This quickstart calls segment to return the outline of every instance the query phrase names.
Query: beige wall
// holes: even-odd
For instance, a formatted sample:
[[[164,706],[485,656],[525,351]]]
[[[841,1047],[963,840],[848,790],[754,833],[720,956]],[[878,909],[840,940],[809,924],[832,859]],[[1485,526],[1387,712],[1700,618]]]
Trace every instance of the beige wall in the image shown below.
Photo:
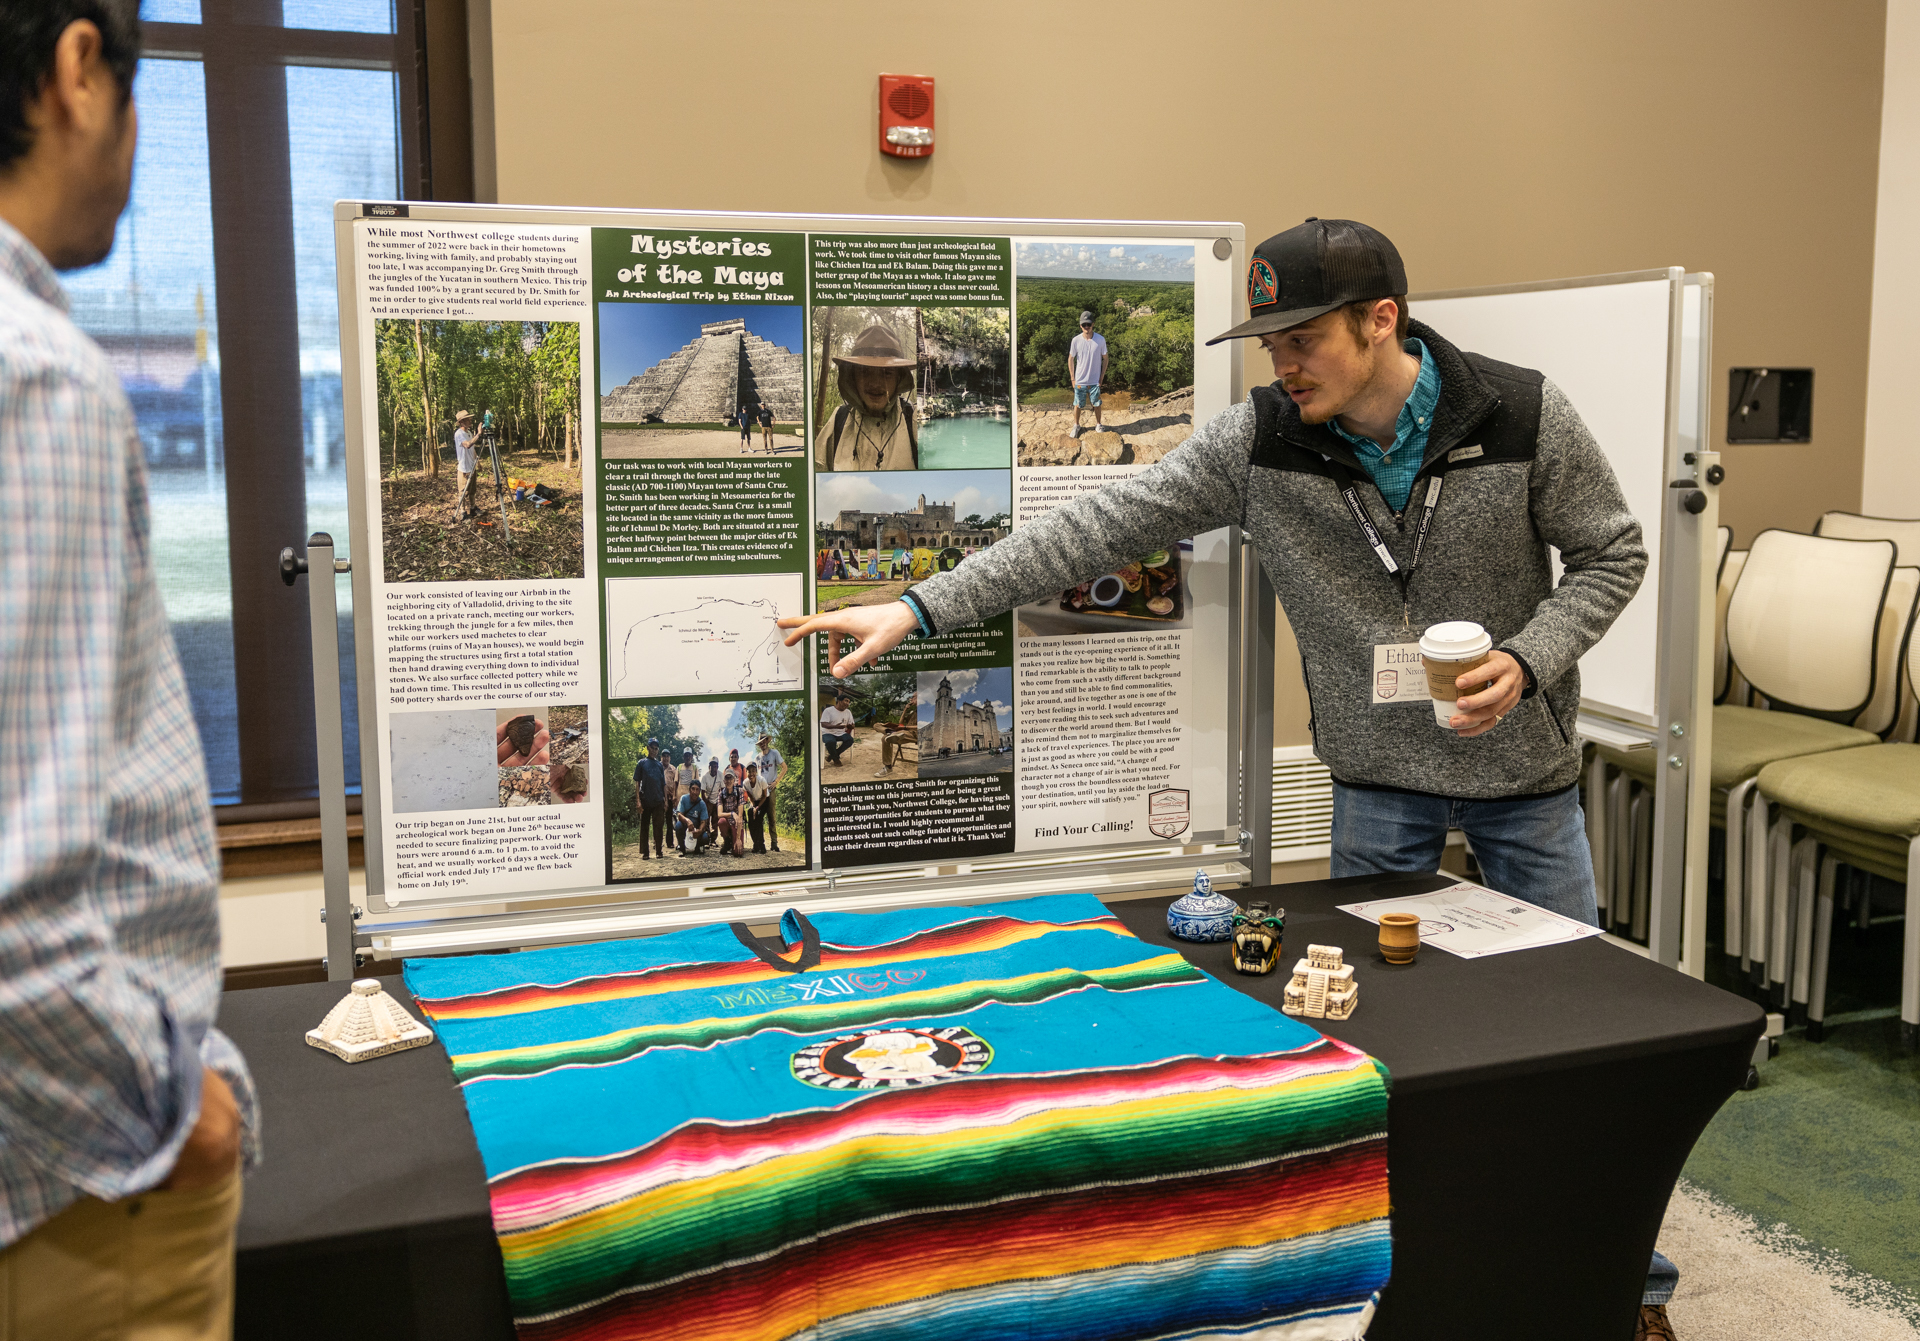
[[[499,199],[530,203],[810,211],[1241,220],[1255,239],[1312,215],[1362,217],[1396,239],[1416,288],[1445,288],[1681,264],[1718,275],[1714,425],[1723,425],[1728,365],[1814,366],[1819,372],[1812,444],[1730,448],[1721,515],[1743,542],[1764,526],[1807,527],[1822,510],[1860,505],[1885,0],[1616,0],[1592,2],[1378,0],[1369,6],[1233,2],[1064,4],[978,0],[964,7],[825,4],[491,0]],[[938,152],[923,163],[885,162],[875,149],[875,76],[888,70],[938,78]]]
[[[1911,408],[1913,371],[1920,358],[1920,248],[1914,245],[1920,225],[1920,0],[1889,0],[1887,11],[1883,115],[1881,126],[1871,349],[1868,380],[1862,510],[1881,516],[1920,517],[1920,458]]]

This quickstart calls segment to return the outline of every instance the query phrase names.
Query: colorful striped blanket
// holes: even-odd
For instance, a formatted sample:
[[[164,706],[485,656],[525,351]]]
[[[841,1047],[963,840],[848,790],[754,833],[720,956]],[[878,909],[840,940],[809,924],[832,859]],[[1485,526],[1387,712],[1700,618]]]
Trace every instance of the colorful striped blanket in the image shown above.
[[[483,1156],[519,1336],[540,1341],[954,1341],[1248,1337],[1329,1340],[1362,1337],[1390,1268],[1384,1075],[1370,1058],[1252,1000],[1134,937],[1093,897],[1071,895],[984,906],[783,919],[784,955],[725,924],[638,941],[407,963],[406,980],[450,1051]]]

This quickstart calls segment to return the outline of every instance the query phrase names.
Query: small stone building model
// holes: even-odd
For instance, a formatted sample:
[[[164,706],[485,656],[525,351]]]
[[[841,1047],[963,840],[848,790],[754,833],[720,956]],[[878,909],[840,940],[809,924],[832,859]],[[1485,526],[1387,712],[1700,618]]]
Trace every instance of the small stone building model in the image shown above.
[[[1291,981],[1284,989],[1282,1009],[1284,1013],[1309,1017],[1343,1020],[1350,1016],[1357,1002],[1357,985],[1354,981],[1353,968],[1343,964],[1343,952],[1337,947],[1309,945],[1307,957],[1296,962]]]
[[[433,1032],[414,1018],[387,993],[377,979],[354,980],[348,995],[335,1005],[317,1028],[306,1032],[305,1039],[312,1046],[328,1051],[350,1063],[424,1045],[433,1041]]]

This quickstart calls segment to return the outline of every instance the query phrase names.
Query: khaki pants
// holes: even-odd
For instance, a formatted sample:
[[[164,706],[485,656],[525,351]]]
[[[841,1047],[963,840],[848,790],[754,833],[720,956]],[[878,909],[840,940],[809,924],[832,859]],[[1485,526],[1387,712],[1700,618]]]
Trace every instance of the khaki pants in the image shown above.
[[[241,1177],[237,1171],[215,1186],[191,1192],[157,1191],[109,1203],[86,1197],[0,1253],[0,1341],[226,1341],[231,1336],[234,1301],[235,1233],[241,1202]]]
[[[460,472],[458,476],[459,480],[455,511],[456,519],[463,519],[475,509],[477,472]]]

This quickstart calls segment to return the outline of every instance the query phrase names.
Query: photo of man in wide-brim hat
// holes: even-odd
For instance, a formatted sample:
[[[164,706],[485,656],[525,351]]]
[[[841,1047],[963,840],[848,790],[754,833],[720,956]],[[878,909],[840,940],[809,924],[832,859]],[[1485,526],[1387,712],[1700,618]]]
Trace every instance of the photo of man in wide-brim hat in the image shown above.
[[[918,470],[917,433],[913,396],[915,360],[905,354],[892,330],[877,322],[861,333],[849,353],[832,358],[838,367],[837,386],[843,402],[823,425],[816,442],[816,457],[821,468],[831,470]]]

